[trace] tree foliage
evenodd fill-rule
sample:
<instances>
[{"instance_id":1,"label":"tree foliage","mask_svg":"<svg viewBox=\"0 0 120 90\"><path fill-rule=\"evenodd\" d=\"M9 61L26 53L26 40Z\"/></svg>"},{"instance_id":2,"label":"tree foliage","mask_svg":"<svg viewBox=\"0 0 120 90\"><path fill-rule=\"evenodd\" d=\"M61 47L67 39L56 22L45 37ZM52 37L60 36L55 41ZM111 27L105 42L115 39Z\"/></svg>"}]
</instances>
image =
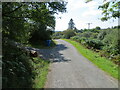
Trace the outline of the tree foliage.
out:
<instances>
[{"instance_id":1,"label":"tree foliage","mask_svg":"<svg viewBox=\"0 0 120 90\"><path fill-rule=\"evenodd\" d=\"M69 29L73 30L75 27L75 22L74 24L73 19L70 19L69 23L68 24L68 29Z\"/></svg>"},{"instance_id":2,"label":"tree foliage","mask_svg":"<svg viewBox=\"0 0 120 90\"><path fill-rule=\"evenodd\" d=\"M22 88L27 87L32 88L34 78L37 73L34 73L34 63L30 57L26 54L24 50L23 51L20 46L19 48L16 43L20 44L27 43L30 41L36 41L36 42L40 41L44 41L48 39L50 39L50 34L51 36L52 31L54 31L55 23L55 19L54 14L59 12L63 13L66 12L66 2L3 2L2 5L2 22L3 28L2 26L3 43L2 41L3 49L3 88L10 88L8 87L17 88Z\"/></svg>"},{"instance_id":3,"label":"tree foliage","mask_svg":"<svg viewBox=\"0 0 120 90\"><path fill-rule=\"evenodd\" d=\"M98 30L102 29L98 26L94 29Z\"/></svg>"},{"instance_id":4,"label":"tree foliage","mask_svg":"<svg viewBox=\"0 0 120 90\"><path fill-rule=\"evenodd\" d=\"M66 3L64 2L60 2L44 3L38 3L34 2L24 3L12 3L8 2L10 3L3 3L3 35L8 38L17 41L23 41L31 35L25 35L28 34L34 35L33 33L39 32L39 36L44 34L46 35L42 38L47 37L46 34L48 31L54 30L55 24L55 17L53 16L55 13L62 12L62 13L66 12L66 7L65 9ZM48 29L49 26L49 30ZM43 30L43 34L42 32ZM50 36L49 34L48 36ZM23 40L22 38L23 36ZM38 39L40 39L39 37ZM51 27L51 30L50 29Z\"/></svg>"},{"instance_id":5,"label":"tree foliage","mask_svg":"<svg viewBox=\"0 0 120 90\"><path fill-rule=\"evenodd\" d=\"M102 10L103 17L101 19L102 21L106 21L112 18L114 18L115 19L120 17L120 11L119 13L120 7L120 1L118 0L103 0L103 5L102 5L97 8ZM91 1L94 1L92 0L86 0L87 3Z\"/></svg>"},{"instance_id":6,"label":"tree foliage","mask_svg":"<svg viewBox=\"0 0 120 90\"><path fill-rule=\"evenodd\" d=\"M99 9L102 9L103 12L101 13L105 16L104 17L100 19L103 21L105 21L111 18L116 18L114 19L119 18L120 14L119 9L119 5L120 1L115 0L117 1L112 0L114 1L109 1L105 3L101 6L99 6Z\"/></svg>"}]
</instances>

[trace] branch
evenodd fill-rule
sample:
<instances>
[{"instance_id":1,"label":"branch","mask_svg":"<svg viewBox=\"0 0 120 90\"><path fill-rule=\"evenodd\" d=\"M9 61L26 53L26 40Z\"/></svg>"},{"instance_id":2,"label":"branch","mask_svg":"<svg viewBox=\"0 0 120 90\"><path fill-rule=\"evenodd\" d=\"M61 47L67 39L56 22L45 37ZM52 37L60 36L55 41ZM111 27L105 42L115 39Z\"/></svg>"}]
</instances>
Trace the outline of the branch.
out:
<instances>
[{"instance_id":1,"label":"branch","mask_svg":"<svg viewBox=\"0 0 120 90\"><path fill-rule=\"evenodd\" d=\"M12 13L16 11L24 5L21 4L20 6L12 11L4 13L3 14L4 17L7 13L8 14Z\"/></svg>"},{"instance_id":2,"label":"branch","mask_svg":"<svg viewBox=\"0 0 120 90\"><path fill-rule=\"evenodd\" d=\"M85 0L85 3L88 3L92 1L93 0Z\"/></svg>"},{"instance_id":3,"label":"branch","mask_svg":"<svg viewBox=\"0 0 120 90\"><path fill-rule=\"evenodd\" d=\"M29 16L21 17L16 17L12 16L4 15L4 17L8 17L17 19L26 18L33 18Z\"/></svg>"}]
</instances>

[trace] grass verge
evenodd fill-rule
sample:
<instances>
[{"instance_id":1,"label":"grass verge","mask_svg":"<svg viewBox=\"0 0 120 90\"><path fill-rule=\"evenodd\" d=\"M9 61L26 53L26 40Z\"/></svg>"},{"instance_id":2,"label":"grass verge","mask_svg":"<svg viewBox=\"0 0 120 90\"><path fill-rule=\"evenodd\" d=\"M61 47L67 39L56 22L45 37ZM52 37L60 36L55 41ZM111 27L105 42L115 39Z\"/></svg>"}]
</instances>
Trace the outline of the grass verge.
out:
<instances>
[{"instance_id":1,"label":"grass verge","mask_svg":"<svg viewBox=\"0 0 120 90\"><path fill-rule=\"evenodd\" d=\"M47 79L47 76L49 68L49 61L41 60L43 59L36 57L38 58L33 58L34 63L33 64L33 65L35 69L33 72L36 73L36 78L35 76L33 88L44 88L45 83Z\"/></svg>"},{"instance_id":2,"label":"grass verge","mask_svg":"<svg viewBox=\"0 0 120 90\"><path fill-rule=\"evenodd\" d=\"M113 77L117 79L118 79L118 65L114 64L113 62L108 59L107 59L104 57L102 57L97 53L93 51L86 48L79 43L78 42L67 39L62 39L72 44L78 51L78 52L88 59L92 62L97 66L106 72Z\"/></svg>"}]
</instances>

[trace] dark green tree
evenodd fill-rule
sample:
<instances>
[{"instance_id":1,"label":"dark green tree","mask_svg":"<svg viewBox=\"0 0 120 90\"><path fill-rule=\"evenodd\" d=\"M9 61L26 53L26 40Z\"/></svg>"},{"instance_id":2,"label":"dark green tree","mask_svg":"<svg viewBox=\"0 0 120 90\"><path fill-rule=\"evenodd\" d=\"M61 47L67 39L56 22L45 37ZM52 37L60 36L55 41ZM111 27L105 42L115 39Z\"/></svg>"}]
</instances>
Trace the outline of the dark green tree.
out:
<instances>
[{"instance_id":1,"label":"dark green tree","mask_svg":"<svg viewBox=\"0 0 120 90\"><path fill-rule=\"evenodd\" d=\"M9 37L8 38L16 41L24 41L26 37L25 37L28 33L32 35L34 34L31 34L37 32L35 31L36 29L39 33L39 36L43 35L44 37L42 37L43 39L46 35L45 36L43 34L47 32L48 32L48 28L47 27L53 28L50 30L54 30L55 24L55 19L53 15L56 13L61 12L62 12L62 13L66 11L66 7L65 9L66 3L64 2L54 2L48 3L50 2L46 3L45 2L43 3L39 3L32 2L28 3L3 3L3 36ZM43 33L41 31L42 29ZM32 29L31 27L32 25ZM27 27L27 31L26 29ZM29 36L28 34L27 36ZM22 39L23 37L23 40Z\"/></svg>"},{"instance_id":2,"label":"dark green tree","mask_svg":"<svg viewBox=\"0 0 120 90\"><path fill-rule=\"evenodd\" d=\"M72 18L71 18L68 24L68 29L69 29L73 30L75 27L75 25Z\"/></svg>"},{"instance_id":3,"label":"dark green tree","mask_svg":"<svg viewBox=\"0 0 120 90\"><path fill-rule=\"evenodd\" d=\"M3 88L10 88L8 87L17 88L26 88L24 87L32 88L34 78L36 73L33 72L34 68L33 67L32 60L20 46L17 45L19 44L28 43L30 38L37 41L38 40L45 40L50 38L51 32L52 31L54 30L55 24L55 19L54 14L60 12L64 13L66 10L66 3L64 2L21 2L3 2L2 5L2 36L3 34L2 41L2 48L3 46L2 52L3 50L2 65L3 83Z\"/></svg>"},{"instance_id":4,"label":"dark green tree","mask_svg":"<svg viewBox=\"0 0 120 90\"><path fill-rule=\"evenodd\" d=\"M98 30L102 29L98 26L94 29Z\"/></svg>"}]
</instances>

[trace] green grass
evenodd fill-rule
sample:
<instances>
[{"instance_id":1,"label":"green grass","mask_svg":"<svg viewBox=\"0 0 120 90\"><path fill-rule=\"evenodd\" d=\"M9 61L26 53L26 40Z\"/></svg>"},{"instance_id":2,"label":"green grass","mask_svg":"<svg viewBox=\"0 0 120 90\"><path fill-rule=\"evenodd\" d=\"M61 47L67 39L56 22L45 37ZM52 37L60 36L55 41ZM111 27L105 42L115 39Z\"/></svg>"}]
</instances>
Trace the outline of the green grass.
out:
<instances>
[{"instance_id":1,"label":"green grass","mask_svg":"<svg viewBox=\"0 0 120 90\"><path fill-rule=\"evenodd\" d=\"M36 74L36 78L35 76L33 88L44 88L45 83L47 79L47 75L49 70L49 63L50 65L49 61L46 61L39 58L33 58L35 63L33 63L34 65L35 70L34 71Z\"/></svg>"},{"instance_id":2,"label":"green grass","mask_svg":"<svg viewBox=\"0 0 120 90\"><path fill-rule=\"evenodd\" d=\"M42 58L36 57L38 58L33 58L33 63L31 64L35 67L32 67L36 69L32 72L37 73L35 75L35 79L33 80L34 84L33 83L33 88L44 88L45 83L47 79L47 75L49 70L48 70L50 62L49 64L49 61L45 60L40 59ZM51 43L50 47L46 46L45 45L43 42L37 43L39 42L35 43L32 43L27 46L29 46L34 48L43 49L48 49L52 48L56 46L56 41L52 40Z\"/></svg>"},{"instance_id":3,"label":"green grass","mask_svg":"<svg viewBox=\"0 0 120 90\"><path fill-rule=\"evenodd\" d=\"M70 43L77 49L80 54L81 54L96 65L96 66L100 68L106 72L113 77L117 79L118 79L118 65L114 64L113 62L108 59L104 57L102 57L97 53L93 51L86 48L79 43L78 42L67 39L62 39Z\"/></svg>"}]
</instances>

